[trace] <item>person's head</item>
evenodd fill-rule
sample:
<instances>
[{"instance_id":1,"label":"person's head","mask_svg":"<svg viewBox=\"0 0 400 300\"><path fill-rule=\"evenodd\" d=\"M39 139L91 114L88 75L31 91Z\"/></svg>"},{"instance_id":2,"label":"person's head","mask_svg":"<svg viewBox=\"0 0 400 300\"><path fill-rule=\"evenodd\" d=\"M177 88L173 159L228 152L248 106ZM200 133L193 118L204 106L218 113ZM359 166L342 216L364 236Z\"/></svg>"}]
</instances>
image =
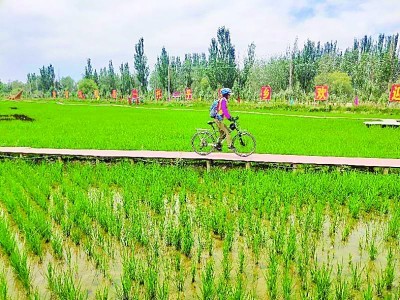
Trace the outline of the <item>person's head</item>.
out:
<instances>
[{"instance_id":1,"label":"person's head","mask_svg":"<svg viewBox=\"0 0 400 300\"><path fill-rule=\"evenodd\" d=\"M226 98L227 99L229 99L229 97L232 93L231 89L227 88L223 88L222 90L221 88L221 92L222 96Z\"/></svg>"}]
</instances>

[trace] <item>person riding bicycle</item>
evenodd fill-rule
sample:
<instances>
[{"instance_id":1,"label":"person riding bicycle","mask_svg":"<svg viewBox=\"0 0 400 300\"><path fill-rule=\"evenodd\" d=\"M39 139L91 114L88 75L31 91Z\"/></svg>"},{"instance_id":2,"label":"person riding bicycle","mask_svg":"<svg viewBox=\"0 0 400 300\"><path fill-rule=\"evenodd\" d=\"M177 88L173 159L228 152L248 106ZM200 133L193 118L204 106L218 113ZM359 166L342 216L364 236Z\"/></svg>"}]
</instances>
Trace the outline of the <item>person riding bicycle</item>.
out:
<instances>
[{"instance_id":1,"label":"person riding bicycle","mask_svg":"<svg viewBox=\"0 0 400 300\"><path fill-rule=\"evenodd\" d=\"M232 93L231 89L227 88L223 88L221 91L222 97L219 101L217 110L217 114L214 119L216 123L220 133L220 137L219 138L216 146L216 150L221 151L222 149L222 142L226 137L229 150L234 150L232 143L232 139L227 125L223 122L225 118L232 122L233 119L228 110L227 104L230 96Z\"/></svg>"}]
</instances>

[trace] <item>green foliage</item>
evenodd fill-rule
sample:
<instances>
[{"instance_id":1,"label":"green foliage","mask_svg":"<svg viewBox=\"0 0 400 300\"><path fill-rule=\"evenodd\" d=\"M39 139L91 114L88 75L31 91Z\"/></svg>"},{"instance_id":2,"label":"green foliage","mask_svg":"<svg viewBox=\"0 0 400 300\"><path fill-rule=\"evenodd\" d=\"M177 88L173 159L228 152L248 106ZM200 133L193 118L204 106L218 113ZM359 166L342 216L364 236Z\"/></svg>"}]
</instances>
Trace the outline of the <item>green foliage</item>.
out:
<instances>
[{"instance_id":1,"label":"green foliage","mask_svg":"<svg viewBox=\"0 0 400 300\"><path fill-rule=\"evenodd\" d=\"M324 73L320 74L315 77L315 85L323 85L325 84L329 86L329 94L332 95L332 94L345 100L349 101L353 92L351 83L351 79L349 75L343 72L334 72L330 73Z\"/></svg>"},{"instance_id":2,"label":"green foliage","mask_svg":"<svg viewBox=\"0 0 400 300\"><path fill-rule=\"evenodd\" d=\"M73 92L76 90L76 84L74 80L69 76L61 78L60 82L62 89L62 90L66 91Z\"/></svg>"},{"instance_id":3,"label":"green foliage","mask_svg":"<svg viewBox=\"0 0 400 300\"><path fill-rule=\"evenodd\" d=\"M149 68L147 64L147 58L145 54L144 53L144 41L143 37L141 37L135 46L134 63L134 67L136 71L136 77L139 82L140 86L140 90L143 92L147 92L148 79L149 73Z\"/></svg>"},{"instance_id":4,"label":"green foliage","mask_svg":"<svg viewBox=\"0 0 400 300\"><path fill-rule=\"evenodd\" d=\"M231 41L230 35L230 31L224 27L219 27L217 33L217 39L213 38L209 49L209 58L207 71L207 75L209 79L211 87L215 90L219 87L225 87L232 88L237 77L236 63L235 58L235 48Z\"/></svg>"},{"instance_id":5,"label":"green foliage","mask_svg":"<svg viewBox=\"0 0 400 300\"><path fill-rule=\"evenodd\" d=\"M93 79L89 79L85 78L78 82L78 89L82 91L86 96L91 95L93 94L94 90L98 89L98 87L96 83L95 83Z\"/></svg>"}]
</instances>

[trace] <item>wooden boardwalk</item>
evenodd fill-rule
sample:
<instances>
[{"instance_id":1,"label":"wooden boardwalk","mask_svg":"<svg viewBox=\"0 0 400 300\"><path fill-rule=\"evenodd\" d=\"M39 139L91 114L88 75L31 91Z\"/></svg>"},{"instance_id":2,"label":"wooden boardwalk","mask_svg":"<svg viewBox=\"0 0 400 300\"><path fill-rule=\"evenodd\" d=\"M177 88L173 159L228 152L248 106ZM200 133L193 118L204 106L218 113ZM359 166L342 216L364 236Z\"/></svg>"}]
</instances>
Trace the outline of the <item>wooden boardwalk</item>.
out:
<instances>
[{"instance_id":1,"label":"wooden boardwalk","mask_svg":"<svg viewBox=\"0 0 400 300\"><path fill-rule=\"evenodd\" d=\"M206 161L208 167L210 162L214 161L233 162L245 162L247 167L251 163L262 163L266 164L271 163L297 165L304 164L313 165L336 166L367 167L396 168L400 168L400 159L368 158L335 157L315 156L289 155L261 154L254 154L248 157L240 157L232 153L212 153L206 156L202 156L192 152L153 151L101 150L79 149L54 149L40 148L18 147L0 147L0 156L13 156L17 155L24 156L81 157L87 157L103 159L108 158L152 159L186 160L197 161Z\"/></svg>"}]
</instances>

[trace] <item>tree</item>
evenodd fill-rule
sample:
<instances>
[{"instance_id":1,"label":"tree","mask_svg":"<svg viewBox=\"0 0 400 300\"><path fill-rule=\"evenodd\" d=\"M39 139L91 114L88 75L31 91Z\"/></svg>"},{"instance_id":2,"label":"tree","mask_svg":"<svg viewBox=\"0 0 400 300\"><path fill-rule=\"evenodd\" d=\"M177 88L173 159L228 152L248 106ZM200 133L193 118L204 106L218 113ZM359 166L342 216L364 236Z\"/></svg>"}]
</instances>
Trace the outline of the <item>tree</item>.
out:
<instances>
[{"instance_id":1,"label":"tree","mask_svg":"<svg viewBox=\"0 0 400 300\"><path fill-rule=\"evenodd\" d=\"M330 73L323 73L315 77L315 85L328 85L330 94L334 94L336 96L341 97L345 99L351 97L353 92L352 84L351 83L351 79L349 75L343 72L332 72Z\"/></svg>"},{"instance_id":2,"label":"tree","mask_svg":"<svg viewBox=\"0 0 400 300\"><path fill-rule=\"evenodd\" d=\"M238 72L238 84L239 92L244 88L247 82L251 68L252 68L255 61L255 44L253 43L248 46L248 51L247 56L244 60L244 66L242 70L238 69L237 74Z\"/></svg>"},{"instance_id":3,"label":"tree","mask_svg":"<svg viewBox=\"0 0 400 300\"><path fill-rule=\"evenodd\" d=\"M192 67L193 63L192 62L192 56L189 54L185 54L185 59L183 65L183 74L185 87L191 87L193 82Z\"/></svg>"},{"instance_id":4,"label":"tree","mask_svg":"<svg viewBox=\"0 0 400 300\"><path fill-rule=\"evenodd\" d=\"M229 30L224 27L219 27L217 33L217 40L213 38L209 49L209 64L208 75L211 85L215 90L218 86L222 86L232 88L236 79L237 75L236 65L235 58L235 47L232 45Z\"/></svg>"},{"instance_id":5,"label":"tree","mask_svg":"<svg viewBox=\"0 0 400 300\"><path fill-rule=\"evenodd\" d=\"M75 91L75 81L69 76L61 78L60 83L63 90L66 91L72 92Z\"/></svg>"},{"instance_id":6,"label":"tree","mask_svg":"<svg viewBox=\"0 0 400 300\"><path fill-rule=\"evenodd\" d=\"M169 64L169 57L167 52L163 46L160 57L157 58L156 71L157 77L159 85L165 90L168 89L168 80L169 80L168 76L169 70L168 72Z\"/></svg>"},{"instance_id":7,"label":"tree","mask_svg":"<svg viewBox=\"0 0 400 300\"><path fill-rule=\"evenodd\" d=\"M149 73L149 68L147 64L147 58L144 53L144 41L143 37L138 40L140 41L135 45L134 63L134 67L136 71L136 77L139 82L140 86L140 90L143 92L147 92L148 79Z\"/></svg>"},{"instance_id":8,"label":"tree","mask_svg":"<svg viewBox=\"0 0 400 300\"><path fill-rule=\"evenodd\" d=\"M78 89L82 91L84 95L92 95L95 89L96 91L98 88L97 84L95 83L93 79L92 79L85 78L78 82Z\"/></svg>"},{"instance_id":9,"label":"tree","mask_svg":"<svg viewBox=\"0 0 400 300\"><path fill-rule=\"evenodd\" d=\"M120 68L121 78L121 85L120 89L123 95L128 95L130 92L132 88L132 78L130 74L129 67L128 63L124 63L126 64L121 64Z\"/></svg>"},{"instance_id":10,"label":"tree","mask_svg":"<svg viewBox=\"0 0 400 300\"><path fill-rule=\"evenodd\" d=\"M89 57L87 60L87 66L85 68L85 73L84 78L90 79L94 79L93 74L93 69L91 64L91 60Z\"/></svg>"},{"instance_id":11,"label":"tree","mask_svg":"<svg viewBox=\"0 0 400 300\"><path fill-rule=\"evenodd\" d=\"M112 89L116 89L117 87L117 79L116 74L115 74L113 65L112 60L109 61L108 76L108 81L110 89L108 92L111 92Z\"/></svg>"},{"instance_id":12,"label":"tree","mask_svg":"<svg viewBox=\"0 0 400 300\"><path fill-rule=\"evenodd\" d=\"M40 74L40 82L39 89L44 93L52 92L51 91L53 88L54 90L55 75L54 71L54 67L51 64L47 67L43 66L40 70L39 68Z\"/></svg>"}]
</instances>

